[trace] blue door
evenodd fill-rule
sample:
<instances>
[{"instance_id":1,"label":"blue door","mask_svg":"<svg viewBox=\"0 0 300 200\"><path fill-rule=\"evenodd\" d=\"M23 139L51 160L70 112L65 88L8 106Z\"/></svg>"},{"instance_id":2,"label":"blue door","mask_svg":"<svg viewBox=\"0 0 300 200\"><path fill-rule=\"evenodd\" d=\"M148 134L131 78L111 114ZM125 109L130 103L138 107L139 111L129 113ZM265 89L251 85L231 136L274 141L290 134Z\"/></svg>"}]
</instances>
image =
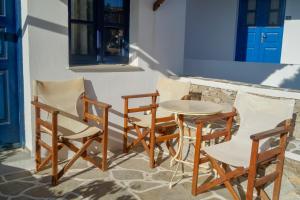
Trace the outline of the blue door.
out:
<instances>
[{"instance_id":1,"label":"blue door","mask_svg":"<svg viewBox=\"0 0 300 200\"><path fill-rule=\"evenodd\" d=\"M0 0L0 148L14 146L20 143L20 125L19 121L20 117L19 108L18 80L17 52L18 43L17 30L16 21L17 23L16 10L16 0Z\"/></svg>"},{"instance_id":2,"label":"blue door","mask_svg":"<svg viewBox=\"0 0 300 200\"><path fill-rule=\"evenodd\" d=\"M236 60L240 61L255 62L280 63L282 43L285 2L284 0L240 0L240 8L238 34L237 45Z\"/></svg>"}]
</instances>

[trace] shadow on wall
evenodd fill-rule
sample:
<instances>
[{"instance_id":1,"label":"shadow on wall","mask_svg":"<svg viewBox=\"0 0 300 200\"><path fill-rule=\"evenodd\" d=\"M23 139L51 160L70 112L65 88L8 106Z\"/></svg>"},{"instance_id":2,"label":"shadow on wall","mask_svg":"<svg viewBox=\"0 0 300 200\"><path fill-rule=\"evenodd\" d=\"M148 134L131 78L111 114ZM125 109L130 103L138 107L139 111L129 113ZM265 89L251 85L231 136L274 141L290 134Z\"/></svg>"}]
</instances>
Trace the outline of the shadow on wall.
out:
<instances>
[{"instance_id":1,"label":"shadow on wall","mask_svg":"<svg viewBox=\"0 0 300 200\"><path fill-rule=\"evenodd\" d=\"M293 89L300 89L300 65L275 64L267 63L251 63L231 61L220 61L208 60L186 59L185 62L184 75L189 76L197 76L209 78L222 79L241 82L253 84L260 84L269 86L286 88Z\"/></svg>"}]
</instances>

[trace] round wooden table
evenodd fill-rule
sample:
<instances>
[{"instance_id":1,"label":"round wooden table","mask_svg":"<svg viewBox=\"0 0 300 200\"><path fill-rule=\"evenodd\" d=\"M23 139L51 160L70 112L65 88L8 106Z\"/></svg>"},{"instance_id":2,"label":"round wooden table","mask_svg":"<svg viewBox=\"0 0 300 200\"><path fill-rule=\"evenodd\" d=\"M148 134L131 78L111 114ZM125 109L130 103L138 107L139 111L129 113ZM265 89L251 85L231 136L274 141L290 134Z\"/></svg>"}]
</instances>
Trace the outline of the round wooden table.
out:
<instances>
[{"instance_id":1,"label":"round wooden table","mask_svg":"<svg viewBox=\"0 0 300 200\"><path fill-rule=\"evenodd\" d=\"M219 113L223 111L223 107L222 105L211 102L200 101L186 100L173 100L169 101L166 101L159 104L159 106L163 109L168 111L174 114L177 123L179 128L179 146L175 156L171 159L171 161L170 165L173 166L173 162L176 161L178 165L170 181L170 183L169 187L172 188L173 184L172 183L173 179L176 175L178 170L179 164L192 164L182 160L180 155L181 155L183 147L184 133L184 116L202 116L213 115Z\"/></svg>"}]
</instances>

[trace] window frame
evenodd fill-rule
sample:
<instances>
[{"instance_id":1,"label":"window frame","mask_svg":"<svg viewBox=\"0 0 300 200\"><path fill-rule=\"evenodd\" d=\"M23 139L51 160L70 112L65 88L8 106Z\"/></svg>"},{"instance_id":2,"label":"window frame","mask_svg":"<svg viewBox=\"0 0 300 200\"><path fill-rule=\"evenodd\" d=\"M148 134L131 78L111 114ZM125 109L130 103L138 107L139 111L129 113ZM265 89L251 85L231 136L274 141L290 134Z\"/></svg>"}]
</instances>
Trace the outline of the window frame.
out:
<instances>
[{"instance_id":1,"label":"window frame","mask_svg":"<svg viewBox=\"0 0 300 200\"><path fill-rule=\"evenodd\" d=\"M124 22L121 24L111 24L111 26L106 26L104 20L105 16L104 7L105 0L93 0L93 21L89 20L76 19L72 19L72 15L71 6L73 0L68 0L68 43L69 66L72 67L88 65L101 65L120 64L125 65L129 64L129 39L130 17L130 0L123 0L124 16ZM72 29L71 31L72 24L83 24L92 25L94 28L94 35L95 42L94 46L95 54L80 55L72 54L71 50L72 44ZM105 30L105 26L115 28L122 28L124 31L124 45L122 49L124 55L118 56L109 56L105 55L105 36L104 38Z\"/></svg>"}]
</instances>

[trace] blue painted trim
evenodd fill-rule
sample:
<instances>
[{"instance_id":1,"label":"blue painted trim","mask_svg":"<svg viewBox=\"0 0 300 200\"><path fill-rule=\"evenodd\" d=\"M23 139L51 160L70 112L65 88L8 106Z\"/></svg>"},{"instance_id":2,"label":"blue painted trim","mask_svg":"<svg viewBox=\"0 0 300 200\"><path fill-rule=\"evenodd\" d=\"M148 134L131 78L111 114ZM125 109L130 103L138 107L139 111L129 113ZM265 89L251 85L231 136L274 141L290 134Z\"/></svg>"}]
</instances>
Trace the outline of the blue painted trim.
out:
<instances>
[{"instance_id":1,"label":"blue painted trim","mask_svg":"<svg viewBox=\"0 0 300 200\"><path fill-rule=\"evenodd\" d=\"M246 15L245 11L247 10L247 6L248 0L239 0L238 11L238 18L237 29L236 40L235 57L235 61L241 61L248 62L246 58L247 44L246 46L247 36L247 30L248 28L246 24ZM284 22L286 6L286 0L280 0L280 11L281 9L280 15L281 13L280 20L280 26L282 30L281 47L280 45L279 59L280 61L281 55L283 34L284 32ZM262 21L257 21L259 28L262 24L262 28L263 26ZM260 9L264 11L268 8L264 7ZM257 9L257 13L261 11ZM270 0L267 1L270 3ZM267 18L264 19L267 20ZM248 61L251 62L253 61Z\"/></svg>"},{"instance_id":2,"label":"blue painted trim","mask_svg":"<svg viewBox=\"0 0 300 200\"><path fill-rule=\"evenodd\" d=\"M19 130L20 144L23 148L25 145L25 128L24 109L24 91L23 66L22 44L22 30L21 11L21 0L14 0L16 1L15 6L16 20L17 40L17 61L18 81L18 89L19 109Z\"/></svg>"}]
</instances>

